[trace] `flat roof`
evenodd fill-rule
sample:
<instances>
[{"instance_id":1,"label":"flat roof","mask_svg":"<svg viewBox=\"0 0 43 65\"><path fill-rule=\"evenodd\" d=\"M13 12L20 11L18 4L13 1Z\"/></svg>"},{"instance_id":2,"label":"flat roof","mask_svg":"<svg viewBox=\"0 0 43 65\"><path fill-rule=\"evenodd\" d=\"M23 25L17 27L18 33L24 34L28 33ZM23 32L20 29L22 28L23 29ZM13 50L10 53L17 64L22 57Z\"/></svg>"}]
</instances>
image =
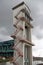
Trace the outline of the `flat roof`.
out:
<instances>
[{"instance_id":1,"label":"flat roof","mask_svg":"<svg viewBox=\"0 0 43 65\"><path fill-rule=\"evenodd\" d=\"M7 40L9 41L4 41L0 42L0 45L7 43L6 44L12 43L11 44L15 41L13 40Z\"/></svg>"},{"instance_id":2,"label":"flat roof","mask_svg":"<svg viewBox=\"0 0 43 65\"><path fill-rule=\"evenodd\" d=\"M12 10L13 10L19 7L24 4L26 5L26 6L29 10L31 12L27 4L23 1L22 2L13 7Z\"/></svg>"},{"instance_id":3,"label":"flat roof","mask_svg":"<svg viewBox=\"0 0 43 65\"><path fill-rule=\"evenodd\" d=\"M26 3L23 2L25 1L22 2L19 4L13 7L12 10L13 10Z\"/></svg>"}]
</instances>

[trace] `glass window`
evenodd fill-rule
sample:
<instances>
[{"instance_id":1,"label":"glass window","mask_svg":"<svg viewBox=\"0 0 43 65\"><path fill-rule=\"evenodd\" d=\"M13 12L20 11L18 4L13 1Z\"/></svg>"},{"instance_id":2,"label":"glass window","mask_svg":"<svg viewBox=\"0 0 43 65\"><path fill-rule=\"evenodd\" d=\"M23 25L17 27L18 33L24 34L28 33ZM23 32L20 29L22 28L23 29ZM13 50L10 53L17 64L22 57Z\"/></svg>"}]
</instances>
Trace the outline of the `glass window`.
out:
<instances>
[{"instance_id":1,"label":"glass window","mask_svg":"<svg viewBox=\"0 0 43 65\"><path fill-rule=\"evenodd\" d=\"M25 65L29 65L29 61L28 54L28 46L25 46Z\"/></svg>"},{"instance_id":2,"label":"glass window","mask_svg":"<svg viewBox=\"0 0 43 65\"><path fill-rule=\"evenodd\" d=\"M0 46L0 50L2 50L2 46Z\"/></svg>"},{"instance_id":3,"label":"glass window","mask_svg":"<svg viewBox=\"0 0 43 65\"><path fill-rule=\"evenodd\" d=\"M11 45L7 46L7 50L10 50L10 46Z\"/></svg>"},{"instance_id":4,"label":"glass window","mask_svg":"<svg viewBox=\"0 0 43 65\"><path fill-rule=\"evenodd\" d=\"M3 50L7 50L7 46L3 46Z\"/></svg>"}]
</instances>

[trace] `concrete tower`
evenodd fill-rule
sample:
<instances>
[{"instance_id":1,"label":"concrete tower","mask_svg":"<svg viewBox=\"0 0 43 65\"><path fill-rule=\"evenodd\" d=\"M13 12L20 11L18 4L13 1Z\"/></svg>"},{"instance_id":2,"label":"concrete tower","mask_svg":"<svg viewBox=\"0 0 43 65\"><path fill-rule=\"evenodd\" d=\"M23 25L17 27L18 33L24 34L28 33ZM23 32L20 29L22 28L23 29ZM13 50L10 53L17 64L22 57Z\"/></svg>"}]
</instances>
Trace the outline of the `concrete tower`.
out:
<instances>
[{"instance_id":1,"label":"concrete tower","mask_svg":"<svg viewBox=\"0 0 43 65\"><path fill-rule=\"evenodd\" d=\"M33 28L33 26L32 26L30 21L32 21L32 19L30 15L30 10L28 6L23 2L21 2L21 3L12 8L13 12L13 24L15 28L14 34L12 36L15 40L14 44L15 42L15 44L13 48L15 50L14 55L13 61L12 62L17 65L32 65L32 47L33 45L31 41L31 28Z\"/></svg>"}]
</instances>

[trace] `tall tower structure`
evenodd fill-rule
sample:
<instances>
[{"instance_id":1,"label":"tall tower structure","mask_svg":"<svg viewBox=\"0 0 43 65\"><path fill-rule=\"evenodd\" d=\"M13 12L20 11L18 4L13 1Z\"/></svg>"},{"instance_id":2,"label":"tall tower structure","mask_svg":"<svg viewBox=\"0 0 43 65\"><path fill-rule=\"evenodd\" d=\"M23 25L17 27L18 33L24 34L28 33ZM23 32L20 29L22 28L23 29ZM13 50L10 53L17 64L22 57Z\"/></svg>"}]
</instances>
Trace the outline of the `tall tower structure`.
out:
<instances>
[{"instance_id":1,"label":"tall tower structure","mask_svg":"<svg viewBox=\"0 0 43 65\"><path fill-rule=\"evenodd\" d=\"M17 65L32 65L32 46L35 44L32 44L31 37L31 28L33 28L33 26L32 26L30 21L32 21L32 19L30 15L30 10L28 6L23 2L22 2L11 9L13 9L13 25L15 28L14 34L10 37L13 37L15 40L14 44L15 42L13 49L15 50L14 53L14 57L12 62Z\"/></svg>"}]
</instances>

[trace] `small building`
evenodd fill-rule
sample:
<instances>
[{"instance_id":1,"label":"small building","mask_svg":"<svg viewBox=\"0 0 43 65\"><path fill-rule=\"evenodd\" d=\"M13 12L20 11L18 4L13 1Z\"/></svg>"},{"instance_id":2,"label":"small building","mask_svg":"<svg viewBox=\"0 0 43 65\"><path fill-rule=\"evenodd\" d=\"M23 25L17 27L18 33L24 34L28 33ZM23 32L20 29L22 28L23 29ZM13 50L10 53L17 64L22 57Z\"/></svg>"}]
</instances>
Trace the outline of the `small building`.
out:
<instances>
[{"instance_id":1,"label":"small building","mask_svg":"<svg viewBox=\"0 0 43 65\"><path fill-rule=\"evenodd\" d=\"M3 62L7 62L11 60L11 57L13 57L14 50L12 48L14 45L14 40L10 40L6 41L0 42L0 63Z\"/></svg>"},{"instance_id":2,"label":"small building","mask_svg":"<svg viewBox=\"0 0 43 65\"><path fill-rule=\"evenodd\" d=\"M39 63L41 64L36 64L39 65L43 65L43 63Z\"/></svg>"},{"instance_id":3,"label":"small building","mask_svg":"<svg viewBox=\"0 0 43 65\"><path fill-rule=\"evenodd\" d=\"M34 44L32 44L31 37L31 28L33 28L32 23L31 25L31 21L34 19L32 19L29 7L28 8L27 4L24 3L26 2L22 2L12 8L13 12L13 25L15 28L14 27L15 31L14 29L14 34L11 35L11 37L13 37L15 41L14 43L15 43L14 47L12 48L15 50L14 53L14 57L12 62L17 65L32 65L32 46L34 46Z\"/></svg>"},{"instance_id":4,"label":"small building","mask_svg":"<svg viewBox=\"0 0 43 65\"><path fill-rule=\"evenodd\" d=\"M43 65L43 57L33 57L33 61L32 65Z\"/></svg>"}]
</instances>

